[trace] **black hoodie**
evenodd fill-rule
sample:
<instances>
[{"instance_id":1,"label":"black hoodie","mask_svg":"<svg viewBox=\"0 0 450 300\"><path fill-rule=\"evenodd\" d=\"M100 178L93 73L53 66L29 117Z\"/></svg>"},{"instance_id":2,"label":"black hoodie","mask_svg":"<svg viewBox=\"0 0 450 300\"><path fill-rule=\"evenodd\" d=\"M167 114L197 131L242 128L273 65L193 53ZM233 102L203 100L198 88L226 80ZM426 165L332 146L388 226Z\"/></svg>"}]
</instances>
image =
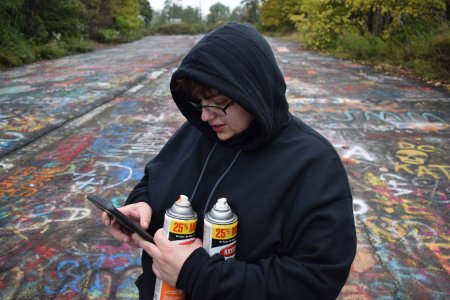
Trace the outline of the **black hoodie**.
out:
<instances>
[{"instance_id":1,"label":"black hoodie","mask_svg":"<svg viewBox=\"0 0 450 300\"><path fill-rule=\"evenodd\" d=\"M219 254L210 257L201 247L192 253L182 267L176 286L185 291L188 299L200 300L205 299L335 299L346 281L356 250L356 239L352 207L352 198L346 173L338 155L328 141L308 126L290 114L285 96L286 84L269 45L253 26L231 23L211 32L201 39L186 56L172 78L170 85L173 99L187 120L145 169L145 175L129 196L127 204L142 201L149 203L153 211L149 232L153 233L163 226L164 213L181 194L190 195L193 207L199 216L197 236L202 237L204 213L209 210L218 198L226 197L230 206L239 219L236 257L225 261ZM189 102L189 96L176 86L179 78L192 78L223 93L254 116L254 120L248 130L226 141L219 140L216 134ZM142 299L152 299L155 277L151 268L151 258L143 251L143 273L136 283Z\"/></svg>"}]
</instances>

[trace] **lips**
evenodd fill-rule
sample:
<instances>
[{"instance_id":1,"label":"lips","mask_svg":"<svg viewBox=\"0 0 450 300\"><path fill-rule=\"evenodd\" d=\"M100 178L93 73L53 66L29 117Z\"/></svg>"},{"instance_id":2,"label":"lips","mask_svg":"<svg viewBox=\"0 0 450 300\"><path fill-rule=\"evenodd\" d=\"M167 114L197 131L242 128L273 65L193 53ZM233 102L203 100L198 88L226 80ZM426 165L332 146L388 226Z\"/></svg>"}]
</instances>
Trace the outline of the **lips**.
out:
<instances>
[{"instance_id":1,"label":"lips","mask_svg":"<svg viewBox=\"0 0 450 300\"><path fill-rule=\"evenodd\" d=\"M211 125L212 128L215 132L220 133L223 129L225 125Z\"/></svg>"}]
</instances>

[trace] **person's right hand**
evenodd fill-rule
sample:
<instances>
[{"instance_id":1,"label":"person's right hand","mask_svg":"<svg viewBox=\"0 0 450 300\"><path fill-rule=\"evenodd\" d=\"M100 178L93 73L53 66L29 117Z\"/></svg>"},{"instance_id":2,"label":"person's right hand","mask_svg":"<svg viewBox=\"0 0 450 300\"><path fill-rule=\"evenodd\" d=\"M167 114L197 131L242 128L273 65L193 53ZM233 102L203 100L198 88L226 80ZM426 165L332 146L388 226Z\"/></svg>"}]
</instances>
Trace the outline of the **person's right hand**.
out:
<instances>
[{"instance_id":1,"label":"person's right hand","mask_svg":"<svg viewBox=\"0 0 450 300\"><path fill-rule=\"evenodd\" d=\"M139 224L145 230L149 227L152 211L151 207L145 202L140 202L117 208L119 210L124 214ZM123 229L119 223L115 220L107 213L103 212L102 216L102 220L104 224L108 227L108 230L112 237L121 242L126 243L132 247L138 248L138 246L127 232Z\"/></svg>"}]
</instances>

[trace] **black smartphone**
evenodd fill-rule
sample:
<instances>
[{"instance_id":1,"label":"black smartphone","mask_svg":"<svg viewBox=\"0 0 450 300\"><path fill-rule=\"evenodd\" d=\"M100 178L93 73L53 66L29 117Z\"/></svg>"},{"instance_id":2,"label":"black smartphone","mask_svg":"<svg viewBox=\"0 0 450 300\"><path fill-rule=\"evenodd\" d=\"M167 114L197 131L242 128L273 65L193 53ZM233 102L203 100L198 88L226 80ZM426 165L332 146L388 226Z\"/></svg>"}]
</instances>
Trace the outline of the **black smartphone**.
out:
<instances>
[{"instance_id":1,"label":"black smartphone","mask_svg":"<svg viewBox=\"0 0 450 300\"><path fill-rule=\"evenodd\" d=\"M102 198L96 195L91 194L87 196L88 201L89 200L97 207L101 210L106 212L120 224L125 230L128 234L136 233L138 234L147 241L154 243L153 237L143 229L135 222L117 209L113 204Z\"/></svg>"}]
</instances>

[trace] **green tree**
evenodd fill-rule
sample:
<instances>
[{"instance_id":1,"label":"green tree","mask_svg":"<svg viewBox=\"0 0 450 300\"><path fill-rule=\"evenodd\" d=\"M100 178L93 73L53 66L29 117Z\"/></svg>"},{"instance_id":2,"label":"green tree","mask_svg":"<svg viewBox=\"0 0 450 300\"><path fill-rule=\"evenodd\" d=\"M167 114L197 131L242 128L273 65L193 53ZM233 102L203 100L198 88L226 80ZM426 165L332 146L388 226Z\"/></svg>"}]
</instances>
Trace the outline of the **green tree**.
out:
<instances>
[{"instance_id":1,"label":"green tree","mask_svg":"<svg viewBox=\"0 0 450 300\"><path fill-rule=\"evenodd\" d=\"M23 34L29 38L39 42L47 42L53 39L60 38L78 36L85 32L84 20L86 13L85 5L79 0L48 0L44 1L34 0L25 0L21 9L21 13L18 17L16 25Z\"/></svg>"},{"instance_id":2,"label":"green tree","mask_svg":"<svg viewBox=\"0 0 450 300\"><path fill-rule=\"evenodd\" d=\"M260 9L259 0L242 0L241 2L244 6L244 10L243 21L248 23L255 24L257 23L259 19Z\"/></svg>"},{"instance_id":3,"label":"green tree","mask_svg":"<svg viewBox=\"0 0 450 300\"><path fill-rule=\"evenodd\" d=\"M229 20L232 21L243 22L245 13L244 11L244 7L242 6L238 6L234 8L229 17Z\"/></svg>"},{"instance_id":4,"label":"green tree","mask_svg":"<svg viewBox=\"0 0 450 300\"><path fill-rule=\"evenodd\" d=\"M19 24L21 17L21 12L23 7L24 1L22 0L5 0L0 2L0 46L4 45L11 44L18 40L23 36L20 30L21 25Z\"/></svg>"},{"instance_id":5,"label":"green tree","mask_svg":"<svg viewBox=\"0 0 450 300\"><path fill-rule=\"evenodd\" d=\"M23 15L24 0L5 0L0 2L0 67L5 66L17 66L35 60L35 55L32 46L25 35L20 30L24 25L23 23L25 19Z\"/></svg>"},{"instance_id":6,"label":"green tree","mask_svg":"<svg viewBox=\"0 0 450 300\"><path fill-rule=\"evenodd\" d=\"M190 6L188 6L184 9L183 10L181 20L186 23L192 23L190 24L196 23L200 23L201 21L200 11L198 8L194 8Z\"/></svg>"},{"instance_id":7,"label":"green tree","mask_svg":"<svg viewBox=\"0 0 450 300\"><path fill-rule=\"evenodd\" d=\"M90 37L96 40L101 40L101 36L100 31L107 29L112 29L114 26L114 17L112 9L112 0L83 0L87 13L87 17L85 21L88 28L88 32Z\"/></svg>"},{"instance_id":8,"label":"green tree","mask_svg":"<svg viewBox=\"0 0 450 300\"><path fill-rule=\"evenodd\" d=\"M260 10L260 18L259 22L261 26L265 29L279 31L287 29L294 29L294 22L288 17L292 14L299 13L295 10L298 8L298 4L302 1L298 0L267 0L262 3Z\"/></svg>"},{"instance_id":9,"label":"green tree","mask_svg":"<svg viewBox=\"0 0 450 300\"><path fill-rule=\"evenodd\" d=\"M139 0L140 10L140 15L142 18L146 27L149 27L151 23L153 14L153 11L148 0Z\"/></svg>"},{"instance_id":10,"label":"green tree","mask_svg":"<svg viewBox=\"0 0 450 300\"><path fill-rule=\"evenodd\" d=\"M185 23L191 24L195 23L199 23L201 22L199 9L188 6L184 9L181 5L177 4L180 1L165 0L163 10L160 12L154 13L154 18L152 22L152 27L158 27L164 24L169 23L171 19L181 19Z\"/></svg>"},{"instance_id":11,"label":"green tree","mask_svg":"<svg viewBox=\"0 0 450 300\"><path fill-rule=\"evenodd\" d=\"M323 48L329 46L331 42L335 40L337 36L341 35L348 29L350 21L350 12L345 5L344 0L302 0L295 8L295 13L290 14L289 18L295 25L298 31L303 34L305 43L315 49Z\"/></svg>"},{"instance_id":12,"label":"green tree","mask_svg":"<svg viewBox=\"0 0 450 300\"><path fill-rule=\"evenodd\" d=\"M139 18L140 14L140 6L138 0L113 0L112 10L114 17L115 23L119 30L123 33L133 32L142 26L142 20Z\"/></svg>"},{"instance_id":13,"label":"green tree","mask_svg":"<svg viewBox=\"0 0 450 300\"><path fill-rule=\"evenodd\" d=\"M181 5L177 4L178 2L179 4L180 0L165 0L164 3L164 7L161 13L164 19L165 23L169 22L170 19L177 18L181 18L182 13L183 9Z\"/></svg>"},{"instance_id":14,"label":"green tree","mask_svg":"<svg viewBox=\"0 0 450 300\"><path fill-rule=\"evenodd\" d=\"M223 23L224 23L228 20L229 14L229 7L226 6L220 3L217 3L209 7L209 13L207 16L207 21L209 24L213 24L217 25Z\"/></svg>"},{"instance_id":15,"label":"green tree","mask_svg":"<svg viewBox=\"0 0 450 300\"><path fill-rule=\"evenodd\" d=\"M352 15L354 22L362 32L367 31L379 36L388 37L393 34L402 33L407 35L416 30L428 31L430 27L434 27L444 19L446 15L446 2L443 0L411 0L407 1L399 0L345 0L345 5Z\"/></svg>"}]
</instances>

